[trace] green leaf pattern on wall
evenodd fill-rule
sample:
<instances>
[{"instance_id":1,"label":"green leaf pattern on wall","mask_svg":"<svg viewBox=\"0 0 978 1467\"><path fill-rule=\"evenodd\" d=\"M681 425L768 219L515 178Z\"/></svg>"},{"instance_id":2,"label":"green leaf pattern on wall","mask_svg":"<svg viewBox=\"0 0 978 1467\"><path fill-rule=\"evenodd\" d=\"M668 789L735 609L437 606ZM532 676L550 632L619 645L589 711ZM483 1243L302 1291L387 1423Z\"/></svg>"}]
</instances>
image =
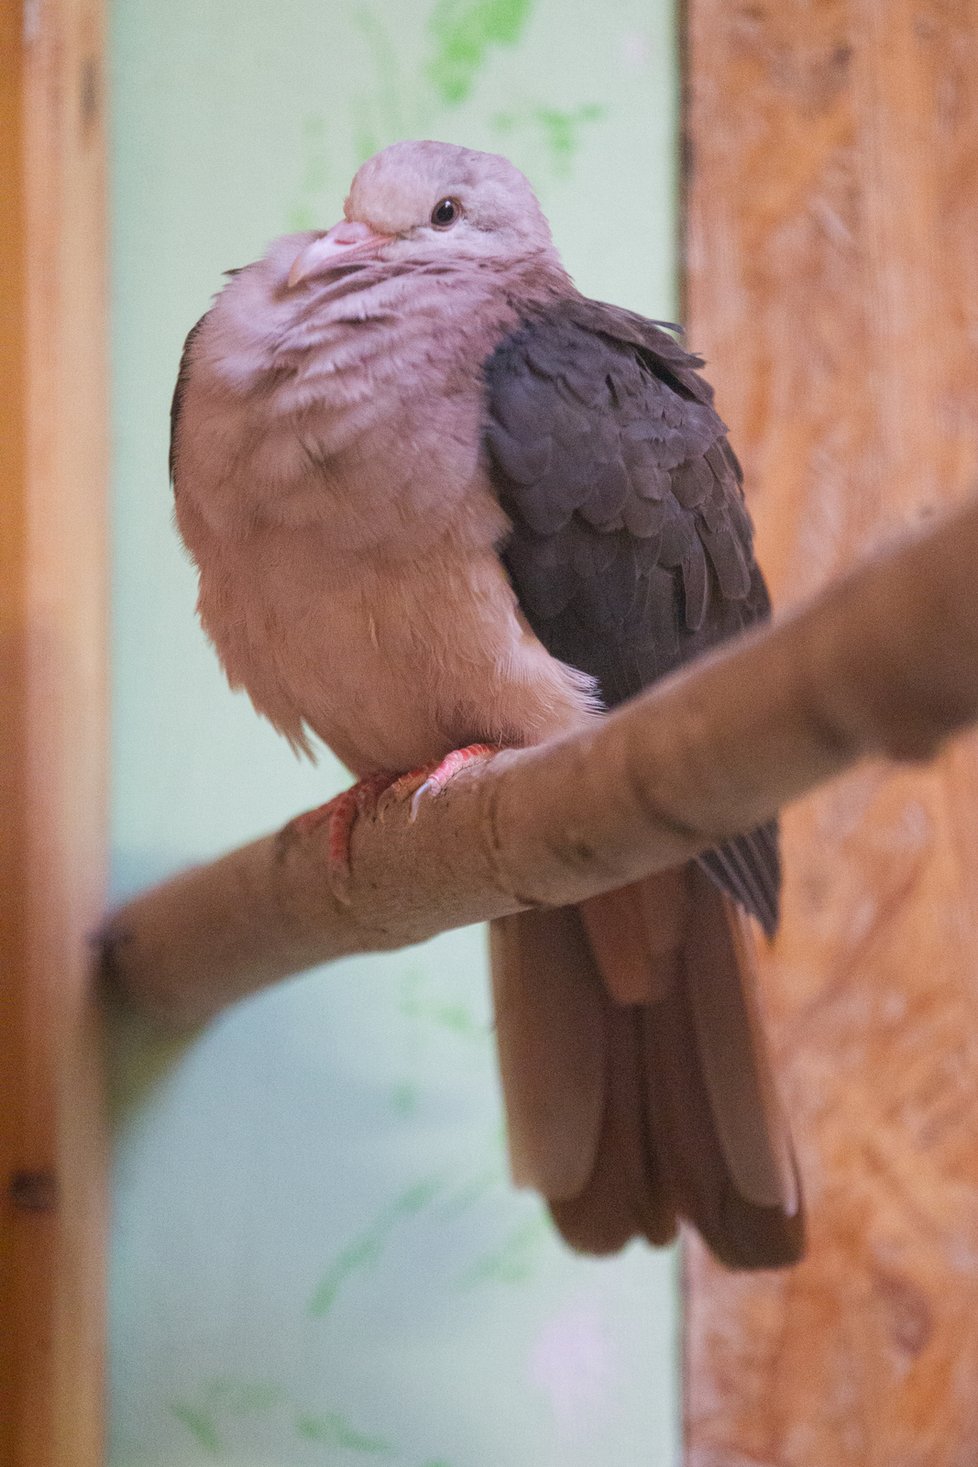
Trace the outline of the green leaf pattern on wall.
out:
<instances>
[{"instance_id":1,"label":"green leaf pattern on wall","mask_svg":"<svg viewBox=\"0 0 978 1467\"><path fill-rule=\"evenodd\" d=\"M308 1306L310 1315L316 1318L325 1317L330 1311L340 1289L347 1280L363 1269L368 1269L378 1261L389 1236L396 1228L399 1221L418 1212L437 1196L441 1184L435 1179L424 1179L414 1184L394 1199L364 1232L347 1244L329 1265L318 1282Z\"/></svg>"},{"instance_id":2,"label":"green leaf pattern on wall","mask_svg":"<svg viewBox=\"0 0 978 1467\"><path fill-rule=\"evenodd\" d=\"M436 45L435 53L425 70L427 79L444 102L450 105L464 101L471 93L490 47L494 45L512 46L518 42L532 10L532 0L440 0L428 20L428 30Z\"/></svg>"},{"instance_id":3,"label":"green leaf pattern on wall","mask_svg":"<svg viewBox=\"0 0 978 1467\"><path fill-rule=\"evenodd\" d=\"M419 69L406 69L382 10L363 4L350 13L350 24L363 38L371 81L359 87L353 101L349 132L353 145L349 171L389 142L409 136L444 136L452 131L452 116L462 104L478 100L479 82L496 48L515 48L523 37L534 10L534 0L438 0L422 28L425 59ZM593 99L567 109L524 99L508 110L488 113L488 123L501 150L521 134L537 139L548 168L559 177L568 177L584 131L605 117L607 108ZM306 117L301 142L305 160L298 199L288 215L291 229L324 226L321 199L329 173L325 158L336 151L336 130L329 134L323 114L315 113Z\"/></svg>"},{"instance_id":4,"label":"green leaf pattern on wall","mask_svg":"<svg viewBox=\"0 0 978 1467\"><path fill-rule=\"evenodd\" d=\"M250 1416L274 1416L282 1431L300 1441L336 1449L349 1457L390 1457L394 1449L388 1440L358 1428L340 1411L309 1412L298 1405L278 1386L222 1380L210 1383L197 1402L173 1402L170 1408L172 1416L184 1426L209 1457L219 1460L233 1455L242 1424Z\"/></svg>"}]
</instances>

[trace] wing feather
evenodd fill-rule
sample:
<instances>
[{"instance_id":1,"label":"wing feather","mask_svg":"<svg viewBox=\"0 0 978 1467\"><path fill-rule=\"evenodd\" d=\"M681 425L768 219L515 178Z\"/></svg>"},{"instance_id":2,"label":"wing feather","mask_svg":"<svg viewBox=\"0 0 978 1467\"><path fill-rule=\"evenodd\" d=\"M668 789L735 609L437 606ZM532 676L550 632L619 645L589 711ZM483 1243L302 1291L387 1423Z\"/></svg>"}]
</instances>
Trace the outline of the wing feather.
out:
<instances>
[{"instance_id":1,"label":"wing feather","mask_svg":"<svg viewBox=\"0 0 978 1467\"><path fill-rule=\"evenodd\" d=\"M770 614L768 595L753 553L752 528L743 498L741 470L699 368L703 364L657 324L615 308L574 296L535 314L501 344L486 364L487 408L486 444L497 494L513 526L502 555L529 625L552 655L596 677L606 705L616 705L681 664ZM777 923L780 880L776 825L729 841L701 859L709 875L772 932Z\"/></svg>"}]
</instances>

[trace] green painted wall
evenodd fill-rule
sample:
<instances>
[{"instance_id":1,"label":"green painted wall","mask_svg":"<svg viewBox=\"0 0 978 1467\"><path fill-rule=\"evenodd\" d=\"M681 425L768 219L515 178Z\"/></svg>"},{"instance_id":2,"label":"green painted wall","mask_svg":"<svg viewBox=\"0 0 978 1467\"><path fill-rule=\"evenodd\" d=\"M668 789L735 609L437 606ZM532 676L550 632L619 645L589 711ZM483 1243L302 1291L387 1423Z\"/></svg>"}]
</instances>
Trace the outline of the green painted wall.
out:
<instances>
[{"instance_id":1,"label":"green painted wall","mask_svg":"<svg viewBox=\"0 0 978 1467\"><path fill-rule=\"evenodd\" d=\"M241 1007L188 1042L163 1041L130 1022L114 1035L115 1201L111 1304L112 1467L385 1463L393 1467L625 1467L668 1463L677 1455L674 1261L637 1248L601 1264L572 1257L553 1238L537 1202L506 1183L481 932L469 930L399 955L343 962ZM229 268L253 258L279 231L336 221L351 173L365 155L400 136L435 136L509 153L535 181L569 266L583 290L658 316L673 314L676 84L672 8L668 0L421 0L365 4L296 0L117 0L112 19L114 106L115 725L114 850L117 894L276 826L345 782L334 762L305 767L226 685L193 617L194 578L174 536L165 467L168 405L182 339Z\"/></svg>"}]
</instances>

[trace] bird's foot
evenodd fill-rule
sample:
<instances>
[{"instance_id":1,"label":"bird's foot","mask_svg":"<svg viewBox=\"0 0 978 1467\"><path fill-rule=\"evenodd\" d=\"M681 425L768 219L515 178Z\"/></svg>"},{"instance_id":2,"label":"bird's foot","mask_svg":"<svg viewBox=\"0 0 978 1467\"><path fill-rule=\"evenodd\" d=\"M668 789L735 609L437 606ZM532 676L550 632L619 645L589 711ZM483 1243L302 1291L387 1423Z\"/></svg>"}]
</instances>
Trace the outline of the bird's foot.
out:
<instances>
[{"instance_id":1,"label":"bird's foot","mask_svg":"<svg viewBox=\"0 0 978 1467\"><path fill-rule=\"evenodd\" d=\"M500 745L474 744L451 752L440 761L397 776L387 773L379 773L367 777L321 806L295 817L285 830L304 839L327 824L327 878L329 886L337 900L346 905L350 903L351 865L350 845L354 824L363 815L382 815L387 805L410 799L410 821L416 819L423 796L439 794L461 769L476 760L486 759L500 751Z\"/></svg>"},{"instance_id":2,"label":"bird's foot","mask_svg":"<svg viewBox=\"0 0 978 1467\"><path fill-rule=\"evenodd\" d=\"M473 762L490 758L501 750L501 746L477 743L450 752L440 761L408 772L392 783L385 794L385 801L411 799L409 820L414 821L417 817L421 803L425 796L437 796L461 770Z\"/></svg>"},{"instance_id":3,"label":"bird's foot","mask_svg":"<svg viewBox=\"0 0 978 1467\"><path fill-rule=\"evenodd\" d=\"M360 781L321 806L297 816L287 827L288 831L302 837L307 837L325 824L328 828L327 849L327 882L335 897L344 905L349 905L351 873L350 845L353 827L360 815L376 813L380 796L398 781L392 774L375 774Z\"/></svg>"}]
</instances>

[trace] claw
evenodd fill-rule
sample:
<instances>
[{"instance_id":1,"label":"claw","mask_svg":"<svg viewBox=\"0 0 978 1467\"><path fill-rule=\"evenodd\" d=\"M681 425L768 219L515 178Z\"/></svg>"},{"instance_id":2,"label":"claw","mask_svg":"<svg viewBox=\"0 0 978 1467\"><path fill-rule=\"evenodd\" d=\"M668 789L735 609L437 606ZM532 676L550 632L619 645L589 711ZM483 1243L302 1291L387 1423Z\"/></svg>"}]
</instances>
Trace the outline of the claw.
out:
<instances>
[{"instance_id":1,"label":"claw","mask_svg":"<svg viewBox=\"0 0 978 1467\"><path fill-rule=\"evenodd\" d=\"M427 795L435 796L441 792L460 770L471 762L488 759L500 751L500 746L479 743L470 745L451 752L435 766L430 766L425 770L415 771L415 776L426 775L422 783L414 789L411 800L409 819L413 822L417 817L423 797Z\"/></svg>"},{"instance_id":2,"label":"claw","mask_svg":"<svg viewBox=\"0 0 978 1467\"><path fill-rule=\"evenodd\" d=\"M433 791L436 787L433 778L429 777L417 788L411 798L409 814L409 820L413 823L417 818L422 799L425 794Z\"/></svg>"}]
</instances>

